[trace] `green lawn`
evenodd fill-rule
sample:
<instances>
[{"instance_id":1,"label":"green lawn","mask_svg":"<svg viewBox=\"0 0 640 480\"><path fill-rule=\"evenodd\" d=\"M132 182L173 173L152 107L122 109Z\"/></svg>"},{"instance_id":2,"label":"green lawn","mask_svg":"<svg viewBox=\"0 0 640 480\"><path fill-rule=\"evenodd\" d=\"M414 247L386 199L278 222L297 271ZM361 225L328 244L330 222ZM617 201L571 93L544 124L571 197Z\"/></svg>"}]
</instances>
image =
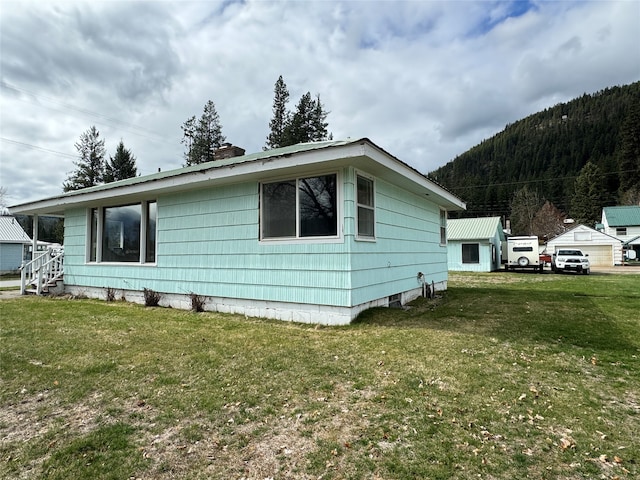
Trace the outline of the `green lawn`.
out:
<instances>
[{"instance_id":1,"label":"green lawn","mask_svg":"<svg viewBox=\"0 0 640 480\"><path fill-rule=\"evenodd\" d=\"M638 478L640 466L640 275L562 275L517 273L451 274L448 293L432 301L416 301L409 310L377 309L367 311L349 327L318 327L211 313L197 313L114 302L25 297L0 301L0 478L41 479L400 479L503 479L526 478L545 479Z\"/></svg>"}]
</instances>

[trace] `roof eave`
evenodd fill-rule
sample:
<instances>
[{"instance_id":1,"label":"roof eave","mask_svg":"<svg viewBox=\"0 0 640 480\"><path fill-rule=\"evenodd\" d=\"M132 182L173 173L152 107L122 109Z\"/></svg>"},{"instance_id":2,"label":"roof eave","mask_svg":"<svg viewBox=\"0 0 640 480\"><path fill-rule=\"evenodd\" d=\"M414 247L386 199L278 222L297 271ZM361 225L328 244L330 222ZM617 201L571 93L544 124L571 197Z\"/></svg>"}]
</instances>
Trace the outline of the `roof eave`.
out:
<instances>
[{"instance_id":1,"label":"roof eave","mask_svg":"<svg viewBox=\"0 0 640 480\"><path fill-rule=\"evenodd\" d=\"M358 158L363 159L369 158L381 166L384 174L395 176L397 180L411 186L413 193L423 194L439 205L449 210L465 210L467 204L411 167L385 151L366 138L350 142L337 142L317 148L290 152L285 150L282 154L266 155L248 155L245 161L222 165L212 162L201 167L174 170L161 175L156 174L71 192L42 200L11 206L10 211L14 214L64 216L65 210L83 206L141 200L163 193L177 192L206 186L233 183L250 179L260 180L267 176L295 169L312 169L320 163L348 164Z\"/></svg>"}]
</instances>

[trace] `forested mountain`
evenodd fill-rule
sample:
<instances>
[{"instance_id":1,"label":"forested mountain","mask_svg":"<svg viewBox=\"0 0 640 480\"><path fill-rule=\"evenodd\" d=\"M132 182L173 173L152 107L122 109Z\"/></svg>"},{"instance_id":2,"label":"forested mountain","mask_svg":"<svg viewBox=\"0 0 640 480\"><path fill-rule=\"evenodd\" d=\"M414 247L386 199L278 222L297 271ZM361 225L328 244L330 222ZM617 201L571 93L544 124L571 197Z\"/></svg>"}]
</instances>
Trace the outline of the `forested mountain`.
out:
<instances>
[{"instance_id":1,"label":"forested mountain","mask_svg":"<svg viewBox=\"0 0 640 480\"><path fill-rule=\"evenodd\" d=\"M561 103L506 126L503 131L484 141L428 175L467 202L468 210L461 215L469 217L499 215L509 219L514 199L522 196L523 189L533 194L540 207L547 201L565 215L576 217L581 213L580 202L588 202L597 212L604 206L637 202L640 191L640 81L630 85L611 87L593 94L585 94L567 103ZM582 190L591 192L591 197L587 200L579 195ZM596 182L585 190L584 185L587 181ZM577 220L585 222L594 220L588 216ZM582 172L584 178L576 182Z\"/></svg>"}]
</instances>

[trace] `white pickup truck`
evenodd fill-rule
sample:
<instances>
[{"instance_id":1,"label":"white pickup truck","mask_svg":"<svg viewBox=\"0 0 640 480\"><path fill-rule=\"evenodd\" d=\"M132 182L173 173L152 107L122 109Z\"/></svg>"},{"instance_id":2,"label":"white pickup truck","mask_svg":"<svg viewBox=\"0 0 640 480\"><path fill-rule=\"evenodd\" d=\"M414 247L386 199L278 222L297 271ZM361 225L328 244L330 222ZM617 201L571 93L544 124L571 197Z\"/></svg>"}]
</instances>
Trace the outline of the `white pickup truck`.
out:
<instances>
[{"instance_id":1,"label":"white pickup truck","mask_svg":"<svg viewBox=\"0 0 640 480\"><path fill-rule=\"evenodd\" d=\"M580 273L587 275L590 273L590 263L587 255L578 249L558 249L552 256L551 268L555 272L561 272L570 271Z\"/></svg>"}]
</instances>

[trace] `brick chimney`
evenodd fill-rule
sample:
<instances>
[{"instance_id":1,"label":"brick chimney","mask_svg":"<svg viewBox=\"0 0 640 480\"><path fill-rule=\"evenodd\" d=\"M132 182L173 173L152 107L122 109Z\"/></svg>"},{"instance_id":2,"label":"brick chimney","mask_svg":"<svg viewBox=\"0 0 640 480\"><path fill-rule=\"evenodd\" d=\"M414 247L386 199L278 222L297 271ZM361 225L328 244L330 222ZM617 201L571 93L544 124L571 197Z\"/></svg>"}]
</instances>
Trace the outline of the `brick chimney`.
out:
<instances>
[{"instance_id":1,"label":"brick chimney","mask_svg":"<svg viewBox=\"0 0 640 480\"><path fill-rule=\"evenodd\" d=\"M235 146L230 143L225 143L219 148L214 151L214 161L219 160L226 159L239 156L243 156L245 154L245 150L237 146Z\"/></svg>"}]
</instances>

